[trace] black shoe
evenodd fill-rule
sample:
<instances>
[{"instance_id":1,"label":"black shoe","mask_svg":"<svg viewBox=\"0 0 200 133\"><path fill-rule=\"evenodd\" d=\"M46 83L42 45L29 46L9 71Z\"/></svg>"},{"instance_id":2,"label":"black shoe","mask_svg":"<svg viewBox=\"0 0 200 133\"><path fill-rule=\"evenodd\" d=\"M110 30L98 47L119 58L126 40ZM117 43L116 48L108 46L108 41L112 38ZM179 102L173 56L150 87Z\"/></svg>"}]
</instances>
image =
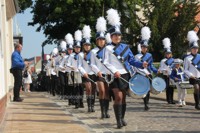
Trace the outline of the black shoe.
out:
<instances>
[{"instance_id":1,"label":"black shoe","mask_svg":"<svg viewBox=\"0 0 200 133\"><path fill-rule=\"evenodd\" d=\"M79 105L75 105L75 109L78 109L79 107Z\"/></svg>"},{"instance_id":2,"label":"black shoe","mask_svg":"<svg viewBox=\"0 0 200 133\"><path fill-rule=\"evenodd\" d=\"M200 110L200 109L199 105L195 105L195 109Z\"/></svg>"},{"instance_id":3,"label":"black shoe","mask_svg":"<svg viewBox=\"0 0 200 133\"><path fill-rule=\"evenodd\" d=\"M18 99L14 99L13 102L22 102L24 100L21 98L16 98Z\"/></svg>"},{"instance_id":4,"label":"black shoe","mask_svg":"<svg viewBox=\"0 0 200 133\"><path fill-rule=\"evenodd\" d=\"M145 111L148 111L149 109L148 105L147 107L146 105L144 108Z\"/></svg>"},{"instance_id":5,"label":"black shoe","mask_svg":"<svg viewBox=\"0 0 200 133\"><path fill-rule=\"evenodd\" d=\"M169 104L176 104L174 103L176 102L173 101L169 102Z\"/></svg>"},{"instance_id":6,"label":"black shoe","mask_svg":"<svg viewBox=\"0 0 200 133\"><path fill-rule=\"evenodd\" d=\"M82 108L84 108L84 104L82 103L80 103L79 107Z\"/></svg>"},{"instance_id":7,"label":"black shoe","mask_svg":"<svg viewBox=\"0 0 200 133\"><path fill-rule=\"evenodd\" d=\"M23 102L24 98L21 98L20 96L20 98Z\"/></svg>"}]
</instances>

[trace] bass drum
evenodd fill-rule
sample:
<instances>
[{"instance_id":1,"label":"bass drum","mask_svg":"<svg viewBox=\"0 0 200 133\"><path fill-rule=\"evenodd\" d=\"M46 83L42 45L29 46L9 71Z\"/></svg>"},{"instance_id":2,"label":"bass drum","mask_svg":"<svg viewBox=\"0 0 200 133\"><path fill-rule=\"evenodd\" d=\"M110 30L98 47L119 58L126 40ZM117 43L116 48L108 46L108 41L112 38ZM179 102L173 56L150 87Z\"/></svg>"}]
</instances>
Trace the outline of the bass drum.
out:
<instances>
[{"instance_id":1,"label":"bass drum","mask_svg":"<svg viewBox=\"0 0 200 133\"><path fill-rule=\"evenodd\" d=\"M149 92L150 88L150 84L149 79L142 75L138 74L134 75L129 81L129 86L130 90L129 93L132 98L141 98L145 96L143 95L145 95Z\"/></svg>"},{"instance_id":2,"label":"bass drum","mask_svg":"<svg viewBox=\"0 0 200 133\"><path fill-rule=\"evenodd\" d=\"M166 82L164 81L165 80L159 77L156 77L152 79L151 90L150 91L151 93L156 95L164 91L166 87Z\"/></svg>"}]
</instances>

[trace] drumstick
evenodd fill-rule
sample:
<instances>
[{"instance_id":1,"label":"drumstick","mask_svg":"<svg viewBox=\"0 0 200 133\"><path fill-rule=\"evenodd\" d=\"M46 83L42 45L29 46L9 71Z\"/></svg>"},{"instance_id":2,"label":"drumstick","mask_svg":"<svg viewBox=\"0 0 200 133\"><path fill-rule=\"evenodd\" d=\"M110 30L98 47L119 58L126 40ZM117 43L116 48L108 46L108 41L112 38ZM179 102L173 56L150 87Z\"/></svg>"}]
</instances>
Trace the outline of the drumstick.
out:
<instances>
[{"instance_id":1,"label":"drumstick","mask_svg":"<svg viewBox=\"0 0 200 133\"><path fill-rule=\"evenodd\" d=\"M149 75L145 74L146 77L152 81L152 79ZM136 68L139 72L143 73L142 76L144 73L142 71L137 68ZM156 86L158 83L155 82Z\"/></svg>"},{"instance_id":2,"label":"drumstick","mask_svg":"<svg viewBox=\"0 0 200 133\"><path fill-rule=\"evenodd\" d=\"M113 76L114 74L106 65L102 63L110 72ZM129 82L125 79L120 76L119 78L123 80L124 81L129 84ZM134 84L130 83L131 86L134 86Z\"/></svg>"}]
</instances>

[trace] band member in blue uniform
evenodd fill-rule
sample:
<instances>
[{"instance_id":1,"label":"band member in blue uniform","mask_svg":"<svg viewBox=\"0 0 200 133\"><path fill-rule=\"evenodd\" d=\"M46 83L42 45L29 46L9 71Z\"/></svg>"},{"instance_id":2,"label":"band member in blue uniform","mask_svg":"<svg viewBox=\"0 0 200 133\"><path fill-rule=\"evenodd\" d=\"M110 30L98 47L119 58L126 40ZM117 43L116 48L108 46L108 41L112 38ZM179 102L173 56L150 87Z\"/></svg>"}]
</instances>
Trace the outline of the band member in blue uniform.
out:
<instances>
[{"instance_id":1,"label":"band member in blue uniform","mask_svg":"<svg viewBox=\"0 0 200 133\"><path fill-rule=\"evenodd\" d=\"M51 71L51 89L50 93L54 96L55 96L56 83L57 77L55 70L56 64L55 60L58 55L58 49L56 48L54 48L52 52L51 59L51 69L50 67Z\"/></svg>"},{"instance_id":2,"label":"band member in blue uniform","mask_svg":"<svg viewBox=\"0 0 200 133\"><path fill-rule=\"evenodd\" d=\"M83 52L79 53L78 60L78 68L80 72L82 75L82 81L85 86L86 90L86 94L88 107L88 112L95 112L94 108L95 98L95 83L94 83L96 79L94 78L96 77L94 73L91 68L90 64L91 56L91 44L90 39L91 35L91 31L90 27L85 25L83 28L83 38L82 42L83 48Z\"/></svg>"},{"instance_id":3,"label":"band member in blue uniform","mask_svg":"<svg viewBox=\"0 0 200 133\"><path fill-rule=\"evenodd\" d=\"M64 63L66 59L65 60L66 56L66 43L63 39L60 44L61 48L61 57L59 61L58 60L59 64L58 62L59 66L59 73L60 87L61 93L60 91L61 97L61 99L64 99L64 90L65 92L67 88L66 87L67 82L66 79L66 69L64 65Z\"/></svg>"},{"instance_id":4,"label":"band member in blue uniform","mask_svg":"<svg viewBox=\"0 0 200 133\"><path fill-rule=\"evenodd\" d=\"M177 105L180 107L184 106L186 105L185 101L185 97L187 92L185 88L181 88L180 83L185 81L185 77L186 78L182 68L181 65L184 62L180 59L174 59L174 67L171 73L170 78L171 79L175 82L176 87L178 91L178 101Z\"/></svg>"},{"instance_id":5,"label":"band member in blue uniform","mask_svg":"<svg viewBox=\"0 0 200 133\"><path fill-rule=\"evenodd\" d=\"M173 99L174 90L173 86L170 86L170 84L172 84L170 80L171 70L172 72L174 59L172 56L171 45L170 39L168 38L164 38L163 41L164 48L165 50L164 49L165 54L165 58L161 60L160 65L159 71L160 69L160 71L163 75L163 77L166 83L166 100L168 103L169 104L175 104L174 100Z\"/></svg>"},{"instance_id":6,"label":"band member in blue uniform","mask_svg":"<svg viewBox=\"0 0 200 133\"><path fill-rule=\"evenodd\" d=\"M194 95L195 105L195 109L200 110L199 101L200 81L199 83L200 77L200 54L198 54L198 48L199 50L198 42L197 42L199 39L195 31L189 31L187 37L187 38L189 42L189 46L191 53L191 54L187 56L184 60L184 70L185 74L189 77L189 81L194 87Z\"/></svg>"},{"instance_id":7,"label":"band member in blue uniform","mask_svg":"<svg viewBox=\"0 0 200 133\"><path fill-rule=\"evenodd\" d=\"M151 54L149 53L148 52L148 43L150 38L150 34L151 32L149 28L150 27L144 27L141 29L141 33L142 39L139 45L141 46L141 53L136 55L135 58L142 62L146 62L148 63L148 67L143 69L137 69L138 72L147 75L147 77L152 79L152 74L151 74L152 72L156 74L157 74L158 71L157 70L154 66L153 63L153 58ZM149 102L150 94L150 90L143 99L144 103L144 109L145 111L149 110L148 104Z\"/></svg>"},{"instance_id":8,"label":"band member in blue uniform","mask_svg":"<svg viewBox=\"0 0 200 133\"><path fill-rule=\"evenodd\" d=\"M69 57L67 65L67 67L71 68L74 71L71 71L72 75L73 85L74 86L73 91L73 96L75 99L75 107L76 109L80 108L84 108L83 100L84 90L82 86L82 81L80 72L78 70L78 54L80 53L81 49L82 32L79 30L78 29L75 33L74 38L75 38L74 51Z\"/></svg>"},{"instance_id":9,"label":"band member in blue uniform","mask_svg":"<svg viewBox=\"0 0 200 133\"><path fill-rule=\"evenodd\" d=\"M136 61L133 54L130 49L128 45L121 43L120 18L118 13L117 10L111 9L110 8L107 12L108 16L107 14L108 23L113 26L108 30L111 36L112 44L107 46L106 45L104 63L105 65L114 77L114 81L110 84L110 89L112 89L115 98L113 107L117 123L117 128L120 128L127 125L126 121L124 119L125 114L126 110L126 92L128 88L128 84L123 80L120 79L122 78L128 81L130 77L129 71L130 71L131 65L142 68L147 66L146 62L143 63L139 61Z\"/></svg>"},{"instance_id":10,"label":"band member in blue uniform","mask_svg":"<svg viewBox=\"0 0 200 133\"><path fill-rule=\"evenodd\" d=\"M101 111L101 118L108 118L111 116L108 114L109 104L109 94L108 85L105 80L105 75L109 73L109 72L105 66L104 67L103 61L105 50L105 38L106 24L106 20L102 17L101 17L97 19L96 30L97 28L96 39L96 43L97 47L92 50L91 57L91 65L92 69L97 76L97 84L99 91L99 99Z\"/></svg>"},{"instance_id":11,"label":"band member in blue uniform","mask_svg":"<svg viewBox=\"0 0 200 133\"><path fill-rule=\"evenodd\" d=\"M65 57L65 59L63 63L65 68L67 80L67 87L65 92L64 92L66 95L68 99L68 105L75 105L73 94L73 83L71 75L71 70L72 72L71 68L67 67L68 60L73 51L73 47L74 41L72 36L69 32L65 37L65 39L67 43L67 53Z\"/></svg>"}]
</instances>

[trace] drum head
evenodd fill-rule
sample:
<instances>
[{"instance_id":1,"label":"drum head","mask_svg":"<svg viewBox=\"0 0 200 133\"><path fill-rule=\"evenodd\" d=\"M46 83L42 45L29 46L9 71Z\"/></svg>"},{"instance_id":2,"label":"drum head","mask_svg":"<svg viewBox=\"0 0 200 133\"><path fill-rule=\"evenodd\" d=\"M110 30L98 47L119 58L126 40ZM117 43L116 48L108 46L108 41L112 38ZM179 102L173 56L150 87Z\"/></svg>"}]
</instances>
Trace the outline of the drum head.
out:
<instances>
[{"instance_id":1,"label":"drum head","mask_svg":"<svg viewBox=\"0 0 200 133\"><path fill-rule=\"evenodd\" d=\"M142 96L144 95L147 94L150 89L150 84L149 79L139 74L137 74L133 76L129 81L129 87L132 93L133 92L135 95Z\"/></svg>"},{"instance_id":2,"label":"drum head","mask_svg":"<svg viewBox=\"0 0 200 133\"><path fill-rule=\"evenodd\" d=\"M157 91L161 92L166 88L166 84L164 80L162 78L158 77L157 77L153 79L152 82L152 87Z\"/></svg>"}]
</instances>

